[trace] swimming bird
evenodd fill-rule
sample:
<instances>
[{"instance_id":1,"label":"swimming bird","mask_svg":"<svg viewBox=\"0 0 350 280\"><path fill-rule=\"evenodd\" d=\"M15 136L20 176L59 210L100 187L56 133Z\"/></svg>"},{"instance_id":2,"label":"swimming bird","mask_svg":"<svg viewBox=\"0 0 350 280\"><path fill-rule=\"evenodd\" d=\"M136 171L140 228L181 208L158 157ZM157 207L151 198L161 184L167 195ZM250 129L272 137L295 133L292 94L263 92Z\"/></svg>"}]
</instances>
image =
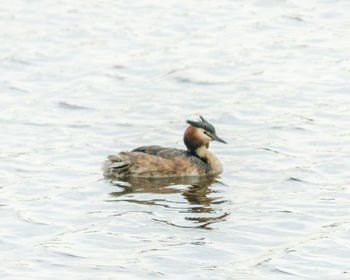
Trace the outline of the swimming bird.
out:
<instances>
[{"instance_id":1,"label":"swimming bird","mask_svg":"<svg viewBox=\"0 0 350 280\"><path fill-rule=\"evenodd\" d=\"M199 121L193 121L189 120L185 121L190 125L186 129L184 135L184 140L187 150L157 146L153 145L139 147L129 152L121 152L117 155L110 155L104 164L103 170L105 177L122 179L133 178L170 178L200 176L215 176L222 173L223 169L221 164L215 155L208 151L209 142L216 141L227 144L226 142L217 136L214 126L201 116Z\"/></svg>"}]
</instances>

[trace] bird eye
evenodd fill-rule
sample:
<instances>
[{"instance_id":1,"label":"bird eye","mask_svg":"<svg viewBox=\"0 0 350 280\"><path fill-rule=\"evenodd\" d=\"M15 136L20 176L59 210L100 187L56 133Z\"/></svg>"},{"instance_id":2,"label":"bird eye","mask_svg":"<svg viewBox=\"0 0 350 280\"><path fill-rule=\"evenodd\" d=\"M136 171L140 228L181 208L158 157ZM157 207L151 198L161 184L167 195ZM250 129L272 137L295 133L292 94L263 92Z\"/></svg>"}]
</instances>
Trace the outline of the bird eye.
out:
<instances>
[{"instance_id":1,"label":"bird eye","mask_svg":"<svg viewBox=\"0 0 350 280\"><path fill-rule=\"evenodd\" d=\"M209 135L207 136L212 137L212 135L208 133L208 132L204 130L204 134Z\"/></svg>"}]
</instances>

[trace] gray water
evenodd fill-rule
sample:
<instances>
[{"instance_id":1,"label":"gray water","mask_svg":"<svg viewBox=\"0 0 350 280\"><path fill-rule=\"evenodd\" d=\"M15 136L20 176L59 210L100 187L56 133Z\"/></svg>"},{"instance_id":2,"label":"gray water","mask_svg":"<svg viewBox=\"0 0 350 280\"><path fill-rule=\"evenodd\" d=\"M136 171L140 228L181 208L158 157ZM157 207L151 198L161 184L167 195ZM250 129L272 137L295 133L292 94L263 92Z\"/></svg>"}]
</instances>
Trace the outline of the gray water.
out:
<instances>
[{"instance_id":1,"label":"gray water","mask_svg":"<svg viewBox=\"0 0 350 280\"><path fill-rule=\"evenodd\" d=\"M303 279L350 279L350 124L350 1L300 1L286 0L228 1L168 0L164 1L60 0L2 0L0 8L0 210L0 279ZM222 161L224 173L214 181L194 183L135 182L131 184L103 179L101 167L107 155L149 144L183 148L182 138L186 119L197 119L200 114L215 125L218 133L229 144L213 143L209 149Z\"/></svg>"}]
</instances>

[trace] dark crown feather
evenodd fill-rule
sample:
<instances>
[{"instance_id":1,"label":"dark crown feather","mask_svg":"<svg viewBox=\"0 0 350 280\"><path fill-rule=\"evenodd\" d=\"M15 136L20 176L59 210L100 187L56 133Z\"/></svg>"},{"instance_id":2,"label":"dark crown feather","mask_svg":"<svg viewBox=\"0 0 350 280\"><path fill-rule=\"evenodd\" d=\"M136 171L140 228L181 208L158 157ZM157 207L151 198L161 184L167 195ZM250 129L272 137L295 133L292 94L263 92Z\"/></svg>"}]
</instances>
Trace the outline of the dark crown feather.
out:
<instances>
[{"instance_id":1,"label":"dark crown feather","mask_svg":"<svg viewBox=\"0 0 350 280\"><path fill-rule=\"evenodd\" d=\"M200 117L201 121L195 121L187 120L186 122L189 124L198 128L202 128L208 131L213 134L215 134L215 129L213 125L212 125L201 116Z\"/></svg>"}]
</instances>

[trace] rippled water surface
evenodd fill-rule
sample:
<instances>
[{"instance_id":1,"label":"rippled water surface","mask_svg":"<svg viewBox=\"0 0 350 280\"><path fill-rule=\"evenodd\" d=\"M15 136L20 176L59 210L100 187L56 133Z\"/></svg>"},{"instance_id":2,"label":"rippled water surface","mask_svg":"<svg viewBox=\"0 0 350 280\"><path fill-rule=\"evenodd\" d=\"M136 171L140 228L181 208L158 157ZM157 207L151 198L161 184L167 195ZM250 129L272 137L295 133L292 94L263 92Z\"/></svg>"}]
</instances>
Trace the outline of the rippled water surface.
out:
<instances>
[{"instance_id":1,"label":"rippled water surface","mask_svg":"<svg viewBox=\"0 0 350 280\"><path fill-rule=\"evenodd\" d=\"M292 0L222 1L171 0L167 1L83 1L3 0L0 9L0 167L0 208L1 218L0 241L0 279L322 279L350 279L350 47L350 1L296 1ZM225 172L214 180L166 182L156 181L112 182L103 178L101 168L107 155L142 145L153 144L181 148L186 119L196 119L201 114L215 125L218 134L230 144L213 143L210 148L220 159Z\"/></svg>"}]
</instances>

